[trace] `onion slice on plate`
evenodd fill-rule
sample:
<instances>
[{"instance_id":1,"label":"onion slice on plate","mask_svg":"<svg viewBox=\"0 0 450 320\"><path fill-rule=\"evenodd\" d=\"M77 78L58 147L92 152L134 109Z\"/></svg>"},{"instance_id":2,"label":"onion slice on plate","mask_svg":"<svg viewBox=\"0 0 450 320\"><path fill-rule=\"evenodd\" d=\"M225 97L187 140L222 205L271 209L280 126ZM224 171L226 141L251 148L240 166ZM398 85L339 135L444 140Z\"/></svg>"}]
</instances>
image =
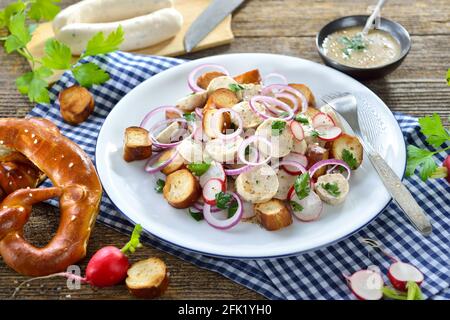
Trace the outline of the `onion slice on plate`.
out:
<instances>
[{"instance_id":1,"label":"onion slice on plate","mask_svg":"<svg viewBox=\"0 0 450 320\"><path fill-rule=\"evenodd\" d=\"M190 89L194 92L201 92L205 91L204 89L200 88L197 84L197 75L200 71L204 69L209 68L215 69L220 71L229 77L229 73L227 69L220 65L216 64L203 64L199 66L192 70L188 77L188 85Z\"/></svg>"},{"instance_id":2,"label":"onion slice on plate","mask_svg":"<svg viewBox=\"0 0 450 320\"><path fill-rule=\"evenodd\" d=\"M265 138L261 136L254 135L247 138L243 141L239 147L238 152L238 159L243 163L252 166L257 166L263 164L264 164L270 161L272 152L272 145L270 141ZM268 149L268 153L267 151L268 156L267 157L260 160L259 159L254 162L247 160L245 156L245 152L246 148L250 146L253 143L262 143L266 145Z\"/></svg>"},{"instance_id":3,"label":"onion slice on plate","mask_svg":"<svg viewBox=\"0 0 450 320\"><path fill-rule=\"evenodd\" d=\"M316 163L309 168L309 172L311 177L313 176L315 172L321 168L321 167L330 165L335 166L340 166L344 168L347 172L348 173L346 178L349 180L351 175L351 170L348 164L344 161L336 159L328 159L326 160L322 160Z\"/></svg>"},{"instance_id":4,"label":"onion slice on plate","mask_svg":"<svg viewBox=\"0 0 450 320\"><path fill-rule=\"evenodd\" d=\"M140 124L140 127L149 130L146 128L148 123L153 116L162 111L171 111L179 114L181 119L182 117L183 119L183 114L181 110L174 106L161 106L152 110L146 114Z\"/></svg>"},{"instance_id":5,"label":"onion slice on plate","mask_svg":"<svg viewBox=\"0 0 450 320\"><path fill-rule=\"evenodd\" d=\"M205 204L203 212L204 217L208 224L217 229L224 230L229 229L236 225L241 220L243 213L243 204L241 199L236 193L232 192L231 194L233 198L237 201L238 207L236 212L231 218L223 220L215 218L212 213L211 208L212 208L209 204Z\"/></svg>"},{"instance_id":6,"label":"onion slice on plate","mask_svg":"<svg viewBox=\"0 0 450 320\"><path fill-rule=\"evenodd\" d=\"M216 111L213 116L212 121L213 125L212 126L214 133L218 139L226 140L230 140L235 138L239 136L242 132L243 128L243 121L241 117L236 111L229 108L221 108ZM233 133L228 134L224 134L220 131L218 126L219 122L219 118L222 114L228 112L226 113L230 113L231 118L237 120L238 124L238 126Z\"/></svg>"},{"instance_id":7,"label":"onion slice on plate","mask_svg":"<svg viewBox=\"0 0 450 320\"><path fill-rule=\"evenodd\" d=\"M263 79L263 81L262 81L265 86L268 86L268 80L273 78L277 78L281 80L281 83L278 84L282 84L286 85L288 84L288 80L287 79L284 75L277 73L268 73Z\"/></svg>"},{"instance_id":8,"label":"onion slice on plate","mask_svg":"<svg viewBox=\"0 0 450 320\"><path fill-rule=\"evenodd\" d=\"M275 98L267 96L253 96L249 101L249 105L254 113L258 114L261 118L266 119L281 119L286 121L291 120L294 116L294 111L290 106L283 102ZM284 117L272 117L266 114L259 111L256 107L256 103L259 103L264 106L268 109L273 113L280 114L286 112L288 115ZM281 111L274 106L281 108L284 111Z\"/></svg>"},{"instance_id":9,"label":"onion slice on plate","mask_svg":"<svg viewBox=\"0 0 450 320\"><path fill-rule=\"evenodd\" d=\"M292 152L291 153L284 157L282 161L279 164L280 167L289 174L292 175L298 175L307 172L306 168L308 163L307 157L303 155L298 153Z\"/></svg>"},{"instance_id":10,"label":"onion slice on plate","mask_svg":"<svg viewBox=\"0 0 450 320\"><path fill-rule=\"evenodd\" d=\"M303 93L296 89L288 85L277 84L273 84L262 89L261 94L264 95L273 95L277 93L287 92L292 94L300 99L301 103L301 107L302 107L300 112L303 113L307 111L308 106L308 102L306 98Z\"/></svg>"},{"instance_id":11,"label":"onion slice on plate","mask_svg":"<svg viewBox=\"0 0 450 320\"><path fill-rule=\"evenodd\" d=\"M178 154L178 151L175 151L172 156L168 159L162 162L160 162L156 161L160 158L160 154L154 154L147 162L144 168L146 172L151 174L156 173L162 170L174 160ZM156 166L153 165L157 164L156 165Z\"/></svg>"},{"instance_id":12,"label":"onion slice on plate","mask_svg":"<svg viewBox=\"0 0 450 320\"><path fill-rule=\"evenodd\" d=\"M180 144L184 139L192 137L192 136L196 130L196 127L194 122L192 126L191 132L189 135L178 141L169 143L162 143L157 140L157 138L154 133L156 131L162 127L169 124L174 122L178 122L183 124L187 124L187 120L183 118L178 118L180 119L168 119L158 122L152 126L149 130L149 136L152 141L152 144L156 147L158 147L164 149L174 147Z\"/></svg>"}]
</instances>

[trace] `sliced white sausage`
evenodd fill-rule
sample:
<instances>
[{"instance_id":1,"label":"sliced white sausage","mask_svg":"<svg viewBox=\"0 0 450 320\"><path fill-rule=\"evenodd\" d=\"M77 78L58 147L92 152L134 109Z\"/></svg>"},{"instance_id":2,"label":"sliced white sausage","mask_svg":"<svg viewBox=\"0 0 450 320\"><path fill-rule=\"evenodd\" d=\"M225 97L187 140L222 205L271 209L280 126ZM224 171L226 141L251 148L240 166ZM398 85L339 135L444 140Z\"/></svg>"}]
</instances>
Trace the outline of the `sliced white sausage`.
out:
<instances>
[{"instance_id":1,"label":"sliced white sausage","mask_svg":"<svg viewBox=\"0 0 450 320\"><path fill-rule=\"evenodd\" d=\"M345 199L349 191L349 184L347 180L343 175L338 173L339 174L327 174L320 176L315 184L315 188L316 192L322 200L327 203L332 205L336 205L342 203Z\"/></svg>"},{"instance_id":2,"label":"sliced white sausage","mask_svg":"<svg viewBox=\"0 0 450 320\"><path fill-rule=\"evenodd\" d=\"M293 136L288 124L285 120L275 119L266 119L256 130L256 135L263 136L272 143L272 149L271 156L275 158L280 158L285 156L290 153L293 148ZM276 132L279 134L275 134L272 126L275 121L280 121L285 122L285 126L283 130ZM269 150L266 144L261 143L258 147L261 152L267 155Z\"/></svg>"},{"instance_id":3,"label":"sliced white sausage","mask_svg":"<svg viewBox=\"0 0 450 320\"><path fill-rule=\"evenodd\" d=\"M181 110L184 112L191 112L195 110L195 108L203 108L206 102L207 98L207 92L197 92L189 95L177 101L176 106Z\"/></svg>"},{"instance_id":4,"label":"sliced white sausage","mask_svg":"<svg viewBox=\"0 0 450 320\"><path fill-rule=\"evenodd\" d=\"M244 88L236 93L238 93L238 97L242 100L247 101L251 99L253 97L260 94L262 87L261 85L257 84L241 84L241 87Z\"/></svg>"},{"instance_id":5,"label":"sliced white sausage","mask_svg":"<svg viewBox=\"0 0 450 320\"><path fill-rule=\"evenodd\" d=\"M220 76L213 79L212 79L207 88L207 90L208 94L209 94L216 90L221 88L230 89L230 85L234 84L235 85L239 84L231 77L229 76Z\"/></svg>"},{"instance_id":6,"label":"sliced white sausage","mask_svg":"<svg viewBox=\"0 0 450 320\"><path fill-rule=\"evenodd\" d=\"M175 141L175 138L180 138L176 136L179 131L180 127L179 123L177 122L172 122L171 124L164 129L156 136L156 140L160 143L166 143L164 144L170 143Z\"/></svg>"},{"instance_id":7,"label":"sliced white sausage","mask_svg":"<svg viewBox=\"0 0 450 320\"><path fill-rule=\"evenodd\" d=\"M55 38L69 46L73 54L80 55L85 48L87 43L96 33L101 32L107 35L116 30L119 25L121 25L125 34L124 39L119 49L127 51L144 48L161 42L174 36L180 31L183 21L182 15L176 10L172 8L166 8L144 15L120 21L99 23L73 23L65 25L55 33Z\"/></svg>"},{"instance_id":8,"label":"sliced white sausage","mask_svg":"<svg viewBox=\"0 0 450 320\"><path fill-rule=\"evenodd\" d=\"M265 202L273 198L277 193L279 185L277 175L273 169L267 165L261 165L239 175L236 180L236 189L238 194L246 201L254 203L260 203Z\"/></svg>"},{"instance_id":9,"label":"sliced white sausage","mask_svg":"<svg viewBox=\"0 0 450 320\"><path fill-rule=\"evenodd\" d=\"M292 151L301 154L305 154L307 150L307 144L305 140L304 139L300 141L294 138L293 147Z\"/></svg>"},{"instance_id":10,"label":"sliced white sausage","mask_svg":"<svg viewBox=\"0 0 450 320\"><path fill-rule=\"evenodd\" d=\"M244 139L240 137L236 137L236 138L232 140L228 140L214 139L207 142L205 148L206 153L214 160L221 163L234 163L237 155L238 149L243 140Z\"/></svg>"},{"instance_id":11,"label":"sliced white sausage","mask_svg":"<svg viewBox=\"0 0 450 320\"><path fill-rule=\"evenodd\" d=\"M277 176L279 185L278 190L274 198L281 200L286 200L288 197L288 193L292 186L293 186L297 177L298 176L289 174L284 170L280 168L277 173Z\"/></svg>"},{"instance_id":12,"label":"sliced white sausage","mask_svg":"<svg viewBox=\"0 0 450 320\"><path fill-rule=\"evenodd\" d=\"M204 152L202 144L192 139L186 139L177 146L177 149L180 154L187 162L192 163L210 162L211 158Z\"/></svg>"},{"instance_id":13,"label":"sliced white sausage","mask_svg":"<svg viewBox=\"0 0 450 320\"><path fill-rule=\"evenodd\" d=\"M246 129L250 128L254 128L263 122L263 119L254 112L251 108L248 102L249 101L243 101L239 103L232 107L232 109L238 113L243 121L243 128ZM263 113L265 112L265 108L260 103L256 103L255 108L259 111Z\"/></svg>"}]
</instances>

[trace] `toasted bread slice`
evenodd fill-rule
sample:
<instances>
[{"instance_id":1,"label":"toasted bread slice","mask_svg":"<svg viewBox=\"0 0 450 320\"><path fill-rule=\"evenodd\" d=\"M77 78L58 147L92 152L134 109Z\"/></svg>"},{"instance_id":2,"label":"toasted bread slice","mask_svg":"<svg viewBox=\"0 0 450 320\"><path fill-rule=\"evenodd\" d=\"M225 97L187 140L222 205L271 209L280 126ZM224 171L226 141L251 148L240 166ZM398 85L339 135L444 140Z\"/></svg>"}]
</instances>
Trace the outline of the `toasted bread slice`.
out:
<instances>
[{"instance_id":1,"label":"toasted bread slice","mask_svg":"<svg viewBox=\"0 0 450 320\"><path fill-rule=\"evenodd\" d=\"M139 160L143 160L149 158L152 154L152 144L148 135L148 131L146 129L138 127L130 127L125 129L124 149L124 153L123 157L125 161L129 162Z\"/></svg>"},{"instance_id":2,"label":"toasted bread slice","mask_svg":"<svg viewBox=\"0 0 450 320\"><path fill-rule=\"evenodd\" d=\"M305 97L308 102L308 106L311 107L315 108L316 104L315 98L312 92L309 87L303 84L299 84L291 83L289 86L301 92Z\"/></svg>"},{"instance_id":3,"label":"toasted bread slice","mask_svg":"<svg viewBox=\"0 0 450 320\"><path fill-rule=\"evenodd\" d=\"M262 80L261 81L261 76L259 71L258 69L254 69L234 77L234 80L239 83L242 84L260 84Z\"/></svg>"},{"instance_id":4,"label":"toasted bread slice","mask_svg":"<svg viewBox=\"0 0 450 320\"><path fill-rule=\"evenodd\" d=\"M343 154L345 149L350 152L356 160L356 164L350 168L354 170L360 166L363 160L363 148L358 138L349 134L343 133L342 135L332 142L331 152L331 156L336 159L344 160Z\"/></svg>"},{"instance_id":5,"label":"toasted bread slice","mask_svg":"<svg viewBox=\"0 0 450 320\"><path fill-rule=\"evenodd\" d=\"M200 88L205 89L207 89L208 86L213 79L221 76L225 76L225 74L221 72L213 71L211 72L207 72L201 75L197 80L197 84Z\"/></svg>"},{"instance_id":6,"label":"toasted bread slice","mask_svg":"<svg viewBox=\"0 0 450 320\"><path fill-rule=\"evenodd\" d=\"M201 194L201 189L198 181L192 174L189 170L185 169L181 169L172 173L168 175L166 181L163 191L164 198L167 200L170 205L176 208L187 208L194 204L197 201Z\"/></svg>"},{"instance_id":7,"label":"toasted bread slice","mask_svg":"<svg viewBox=\"0 0 450 320\"><path fill-rule=\"evenodd\" d=\"M95 106L94 99L92 95L86 88L76 85L75 85L61 91L59 95L60 111L61 115L65 122L75 125L79 124L85 121L93 111Z\"/></svg>"},{"instance_id":8,"label":"toasted bread slice","mask_svg":"<svg viewBox=\"0 0 450 320\"><path fill-rule=\"evenodd\" d=\"M133 264L127 271L126 285L130 293L135 296L141 298L155 298L161 296L166 290L169 283L169 272L165 263L160 258L148 258L150 259L143 260Z\"/></svg>"},{"instance_id":9,"label":"toasted bread slice","mask_svg":"<svg viewBox=\"0 0 450 320\"><path fill-rule=\"evenodd\" d=\"M274 231L289 226L292 222L292 216L283 201L276 199L272 199L268 201L263 203L255 204L254 207L256 215L256 220L266 229L270 231Z\"/></svg>"},{"instance_id":10,"label":"toasted bread slice","mask_svg":"<svg viewBox=\"0 0 450 320\"><path fill-rule=\"evenodd\" d=\"M315 144L310 144L312 145L309 145L306 152L306 156L308 160L308 168L309 168L316 163L322 160L325 160L329 158L329 153L328 149L327 149ZM323 166L323 167L316 171L313 177L316 178L326 173L326 166Z\"/></svg>"},{"instance_id":11,"label":"toasted bread slice","mask_svg":"<svg viewBox=\"0 0 450 320\"><path fill-rule=\"evenodd\" d=\"M175 148L172 148L161 153L160 157L158 158L158 162L163 162L171 158L176 151L177 153L177 154L173 160L165 167L160 171L165 174L168 175L176 171L184 168L185 166L185 162L182 156L178 153Z\"/></svg>"},{"instance_id":12,"label":"toasted bread slice","mask_svg":"<svg viewBox=\"0 0 450 320\"><path fill-rule=\"evenodd\" d=\"M204 133L206 135L210 138L216 138L216 134L213 129L214 114L217 112L217 109L209 108L211 109L206 109L204 110L202 122ZM216 125L217 125L220 131L221 132L225 134L227 129L230 128L231 124L231 117L227 111L220 116Z\"/></svg>"},{"instance_id":13,"label":"toasted bread slice","mask_svg":"<svg viewBox=\"0 0 450 320\"><path fill-rule=\"evenodd\" d=\"M220 88L216 90L209 96L208 101L208 106L209 108L212 104L215 108L230 108L237 104L239 100L235 93L232 91L228 89L222 88Z\"/></svg>"}]
</instances>

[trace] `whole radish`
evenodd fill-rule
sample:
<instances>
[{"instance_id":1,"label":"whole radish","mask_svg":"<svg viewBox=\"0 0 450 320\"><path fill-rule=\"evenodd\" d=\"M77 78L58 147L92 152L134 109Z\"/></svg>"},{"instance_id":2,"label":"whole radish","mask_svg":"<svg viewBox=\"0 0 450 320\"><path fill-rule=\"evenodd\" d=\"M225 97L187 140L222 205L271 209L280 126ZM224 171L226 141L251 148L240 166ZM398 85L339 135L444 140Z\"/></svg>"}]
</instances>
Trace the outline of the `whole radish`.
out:
<instances>
[{"instance_id":1,"label":"whole radish","mask_svg":"<svg viewBox=\"0 0 450 320\"><path fill-rule=\"evenodd\" d=\"M447 169L446 170L447 175L446 176L447 181L450 183L450 155L448 155L443 163L443 168Z\"/></svg>"}]
</instances>

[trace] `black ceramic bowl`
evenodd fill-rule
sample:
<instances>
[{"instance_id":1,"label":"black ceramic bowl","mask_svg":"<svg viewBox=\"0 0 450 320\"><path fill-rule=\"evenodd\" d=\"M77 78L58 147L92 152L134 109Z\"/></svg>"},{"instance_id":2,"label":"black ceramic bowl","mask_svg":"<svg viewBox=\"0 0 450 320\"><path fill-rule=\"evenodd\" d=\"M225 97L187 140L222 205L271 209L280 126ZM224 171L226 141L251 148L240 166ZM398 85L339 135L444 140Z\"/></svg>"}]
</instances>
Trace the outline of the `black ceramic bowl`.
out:
<instances>
[{"instance_id":1,"label":"black ceramic bowl","mask_svg":"<svg viewBox=\"0 0 450 320\"><path fill-rule=\"evenodd\" d=\"M365 24L368 17L367 15L356 15L354 16L346 16L333 21L324 26L319 32L316 37L316 46L321 57L325 64L343 72L355 78L362 79L366 79L382 77L395 70L401 63L410 51L411 45L410 35L404 27L398 23L381 17L380 29L390 33L399 43L401 48L401 52L398 59L388 64L382 66L371 68L360 68L347 66L340 63L325 56L322 45L324 40L329 34L347 27L359 26L364 27Z\"/></svg>"}]
</instances>

